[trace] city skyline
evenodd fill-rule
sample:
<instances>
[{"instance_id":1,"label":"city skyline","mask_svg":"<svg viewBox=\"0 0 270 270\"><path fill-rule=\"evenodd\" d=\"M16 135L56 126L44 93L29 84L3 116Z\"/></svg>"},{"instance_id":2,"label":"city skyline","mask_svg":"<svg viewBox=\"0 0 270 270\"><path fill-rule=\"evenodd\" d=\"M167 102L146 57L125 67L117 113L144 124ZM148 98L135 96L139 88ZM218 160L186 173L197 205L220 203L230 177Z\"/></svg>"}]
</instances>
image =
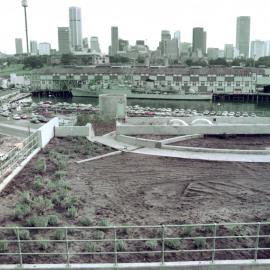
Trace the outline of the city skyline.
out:
<instances>
[{"instance_id":1,"label":"city skyline","mask_svg":"<svg viewBox=\"0 0 270 270\"><path fill-rule=\"evenodd\" d=\"M169 0L168 4L165 8L161 4L150 0L146 3L141 0L137 1L142 5L134 6L132 14L127 5L123 5L124 0L117 0L112 3L107 1L102 0L97 3L90 3L85 0L70 0L55 2L49 0L45 2L38 0L29 0L28 16L29 24L29 40L37 40L40 42L50 42L53 48L58 48L58 38L57 28L69 25L69 17L68 8L72 6L77 6L81 8L82 12L83 32L82 37L99 36L101 50L107 53L111 40L110 30L112 25L118 26L119 30L119 38L129 40L131 44L135 44L136 39L145 40L147 45L153 50L157 48L160 40L160 34L161 30L169 30L173 34L174 31L181 30L181 42L190 42L192 39L192 29L195 27L203 27L207 33L207 47L217 47L222 49L225 44L235 44L236 26L235 28L237 16L249 16L252 18L251 29L251 40L270 40L270 35L264 27L264 22L267 17L266 9L269 5L266 0L259 0L255 3L260 7L255 10L245 1L239 0L235 3L230 0L221 2L217 7L212 0L205 0L203 5L197 0L192 0L188 3L179 3L175 0ZM2 36L0 51L12 54L15 52L14 43L14 38L23 38L23 47L26 48L24 34L23 15L23 11L20 5L20 1L11 0L1 6L6 10L5 15L0 17L0 22L3 26L6 18L13 21L8 29L4 29ZM46 19L47 11L50 7L50 20ZM138 6L145 6L144 10ZM163 20L158 19L163 15ZM211 5L211 11L207 11ZM155 6L154 13L152 7ZM177 9L182 11L177 13ZM140 13L140 17L135 15ZM192 13L192 17L187 15ZM229 9L231 12L225 12Z\"/></svg>"}]
</instances>

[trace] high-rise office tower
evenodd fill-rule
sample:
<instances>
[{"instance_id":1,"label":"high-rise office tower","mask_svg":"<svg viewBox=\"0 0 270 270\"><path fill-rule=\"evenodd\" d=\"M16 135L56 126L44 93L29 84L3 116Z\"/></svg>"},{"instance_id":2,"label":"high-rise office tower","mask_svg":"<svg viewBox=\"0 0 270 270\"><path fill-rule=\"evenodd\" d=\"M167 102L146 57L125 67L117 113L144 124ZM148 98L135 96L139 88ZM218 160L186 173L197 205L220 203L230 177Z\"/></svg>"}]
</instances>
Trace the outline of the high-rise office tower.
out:
<instances>
[{"instance_id":1,"label":"high-rise office tower","mask_svg":"<svg viewBox=\"0 0 270 270\"><path fill-rule=\"evenodd\" d=\"M207 51L207 56L209 60L214 60L218 58L219 56L219 49L217 48L208 48Z\"/></svg>"},{"instance_id":2,"label":"high-rise office tower","mask_svg":"<svg viewBox=\"0 0 270 270\"><path fill-rule=\"evenodd\" d=\"M100 53L101 51L100 49L98 37L94 37L94 36L90 38L90 44L92 53L93 52Z\"/></svg>"},{"instance_id":3,"label":"high-rise office tower","mask_svg":"<svg viewBox=\"0 0 270 270\"><path fill-rule=\"evenodd\" d=\"M192 48L193 52L197 52L199 50L203 53L201 54L206 54L206 37L207 37L206 33L202 27L195 27L197 28L193 28L193 43L192 41L193 46Z\"/></svg>"},{"instance_id":4,"label":"high-rise office tower","mask_svg":"<svg viewBox=\"0 0 270 270\"><path fill-rule=\"evenodd\" d=\"M254 41L252 41L251 44L250 57L256 60L257 60L261 57L264 57L265 55L265 43L264 41L256 40Z\"/></svg>"},{"instance_id":5,"label":"high-rise office tower","mask_svg":"<svg viewBox=\"0 0 270 270\"><path fill-rule=\"evenodd\" d=\"M118 31L118 27L114 26L112 26L111 29L111 55L113 56L117 55L119 48Z\"/></svg>"},{"instance_id":6,"label":"high-rise office tower","mask_svg":"<svg viewBox=\"0 0 270 270\"><path fill-rule=\"evenodd\" d=\"M89 48L89 39L87 38L83 38L82 42L83 44L83 49L88 50Z\"/></svg>"},{"instance_id":7,"label":"high-rise office tower","mask_svg":"<svg viewBox=\"0 0 270 270\"><path fill-rule=\"evenodd\" d=\"M265 42L265 54L264 52L265 56L270 56L270 40L266 41Z\"/></svg>"},{"instance_id":8,"label":"high-rise office tower","mask_svg":"<svg viewBox=\"0 0 270 270\"><path fill-rule=\"evenodd\" d=\"M170 31L166 30L162 30L161 35L161 41L170 40L171 40L171 35Z\"/></svg>"},{"instance_id":9,"label":"high-rise office tower","mask_svg":"<svg viewBox=\"0 0 270 270\"><path fill-rule=\"evenodd\" d=\"M70 32L68 27L58 27L58 43L59 53L62 54L69 54L70 52Z\"/></svg>"},{"instance_id":10,"label":"high-rise office tower","mask_svg":"<svg viewBox=\"0 0 270 270\"><path fill-rule=\"evenodd\" d=\"M30 51L31 55L37 55L38 53L38 46L37 41L30 41Z\"/></svg>"},{"instance_id":11,"label":"high-rise office tower","mask_svg":"<svg viewBox=\"0 0 270 270\"><path fill-rule=\"evenodd\" d=\"M77 7L70 7L69 10L69 18L70 40L71 48L76 51L78 51L82 50L82 30L81 13L81 9Z\"/></svg>"},{"instance_id":12,"label":"high-rise office tower","mask_svg":"<svg viewBox=\"0 0 270 270\"><path fill-rule=\"evenodd\" d=\"M40 43L39 46L39 55L50 55L51 53L51 44L46 42L42 42L44 43Z\"/></svg>"},{"instance_id":13,"label":"high-rise office tower","mask_svg":"<svg viewBox=\"0 0 270 270\"><path fill-rule=\"evenodd\" d=\"M233 59L234 57L234 48L233 44L225 44L224 47L224 57L227 59Z\"/></svg>"},{"instance_id":14,"label":"high-rise office tower","mask_svg":"<svg viewBox=\"0 0 270 270\"><path fill-rule=\"evenodd\" d=\"M22 39L20 38L16 38L15 40L16 54L19 55L23 54L23 48Z\"/></svg>"},{"instance_id":15,"label":"high-rise office tower","mask_svg":"<svg viewBox=\"0 0 270 270\"><path fill-rule=\"evenodd\" d=\"M174 34L174 38L178 40L179 56L181 52L181 32L179 31L175 31Z\"/></svg>"},{"instance_id":16,"label":"high-rise office tower","mask_svg":"<svg viewBox=\"0 0 270 270\"><path fill-rule=\"evenodd\" d=\"M250 17L248 16L239 16L241 17L237 17L237 21L236 38L236 48L239 50L240 56L247 58L249 57L249 53L250 35Z\"/></svg>"}]
</instances>

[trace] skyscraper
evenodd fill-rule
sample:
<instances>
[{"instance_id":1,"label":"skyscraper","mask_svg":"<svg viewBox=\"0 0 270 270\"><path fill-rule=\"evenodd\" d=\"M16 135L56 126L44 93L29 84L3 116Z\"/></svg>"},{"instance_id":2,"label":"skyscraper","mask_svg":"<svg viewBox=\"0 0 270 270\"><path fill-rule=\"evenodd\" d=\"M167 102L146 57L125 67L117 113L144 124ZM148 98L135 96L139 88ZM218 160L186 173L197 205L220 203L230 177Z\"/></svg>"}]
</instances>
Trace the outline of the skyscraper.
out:
<instances>
[{"instance_id":1,"label":"skyscraper","mask_svg":"<svg viewBox=\"0 0 270 270\"><path fill-rule=\"evenodd\" d=\"M202 27L195 27L197 28L193 28L193 46L192 48L193 52L198 52L199 49L203 54L206 54L206 33Z\"/></svg>"},{"instance_id":2,"label":"skyscraper","mask_svg":"<svg viewBox=\"0 0 270 270\"><path fill-rule=\"evenodd\" d=\"M118 27L114 26L112 26L111 29L111 55L113 56L117 55L119 49L118 32Z\"/></svg>"},{"instance_id":3,"label":"skyscraper","mask_svg":"<svg viewBox=\"0 0 270 270\"><path fill-rule=\"evenodd\" d=\"M162 30L161 35L161 41L170 40L171 40L171 35L170 31L166 30Z\"/></svg>"},{"instance_id":4,"label":"skyscraper","mask_svg":"<svg viewBox=\"0 0 270 270\"><path fill-rule=\"evenodd\" d=\"M89 39L87 38L83 38L82 42L83 44L83 49L88 50L89 48Z\"/></svg>"},{"instance_id":5,"label":"skyscraper","mask_svg":"<svg viewBox=\"0 0 270 270\"><path fill-rule=\"evenodd\" d=\"M225 44L224 49L224 57L227 59L233 59L234 57L234 48L233 44Z\"/></svg>"},{"instance_id":6,"label":"skyscraper","mask_svg":"<svg viewBox=\"0 0 270 270\"><path fill-rule=\"evenodd\" d=\"M70 32L68 27L58 27L58 43L59 53L62 54L69 54L70 52Z\"/></svg>"},{"instance_id":7,"label":"skyscraper","mask_svg":"<svg viewBox=\"0 0 270 270\"><path fill-rule=\"evenodd\" d=\"M77 7L70 7L69 10L69 18L70 38L71 48L76 51L78 51L82 50L82 30L81 13L81 9Z\"/></svg>"},{"instance_id":8,"label":"skyscraper","mask_svg":"<svg viewBox=\"0 0 270 270\"><path fill-rule=\"evenodd\" d=\"M270 56L270 41L268 40L269 41L265 41L265 56Z\"/></svg>"},{"instance_id":9,"label":"skyscraper","mask_svg":"<svg viewBox=\"0 0 270 270\"><path fill-rule=\"evenodd\" d=\"M264 41L256 40L251 42L250 58L252 58L256 60L260 59L259 58L264 56L265 54L265 43Z\"/></svg>"},{"instance_id":10,"label":"skyscraper","mask_svg":"<svg viewBox=\"0 0 270 270\"><path fill-rule=\"evenodd\" d=\"M16 38L15 40L16 54L19 55L23 54L23 48L22 39L20 38Z\"/></svg>"},{"instance_id":11,"label":"skyscraper","mask_svg":"<svg viewBox=\"0 0 270 270\"><path fill-rule=\"evenodd\" d=\"M99 53L101 52L100 49L98 37L94 37L94 36L90 38L90 44L92 53L93 52Z\"/></svg>"},{"instance_id":12,"label":"skyscraper","mask_svg":"<svg viewBox=\"0 0 270 270\"><path fill-rule=\"evenodd\" d=\"M31 55L37 55L38 53L38 46L37 41L30 41L30 51Z\"/></svg>"},{"instance_id":13,"label":"skyscraper","mask_svg":"<svg viewBox=\"0 0 270 270\"><path fill-rule=\"evenodd\" d=\"M51 44L46 42L42 42L44 43L40 43L39 46L39 55L50 55L51 53Z\"/></svg>"},{"instance_id":14,"label":"skyscraper","mask_svg":"<svg viewBox=\"0 0 270 270\"><path fill-rule=\"evenodd\" d=\"M179 31L175 31L174 34L174 38L178 40L179 56L181 52L181 32Z\"/></svg>"},{"instance_id":15,"label":"skyscraper","mask_svg":"<svg viewBox=\"0 0 270 270\"><path fill-rule=\"evenodd\" d=\"M250 35L250 17L248 16L239 16L241 17L237 17L237 21L236 38L236 47L239 51L241 57L242 56L246 58L249 57L249 53Z\"/></svg>"}]
</instances>

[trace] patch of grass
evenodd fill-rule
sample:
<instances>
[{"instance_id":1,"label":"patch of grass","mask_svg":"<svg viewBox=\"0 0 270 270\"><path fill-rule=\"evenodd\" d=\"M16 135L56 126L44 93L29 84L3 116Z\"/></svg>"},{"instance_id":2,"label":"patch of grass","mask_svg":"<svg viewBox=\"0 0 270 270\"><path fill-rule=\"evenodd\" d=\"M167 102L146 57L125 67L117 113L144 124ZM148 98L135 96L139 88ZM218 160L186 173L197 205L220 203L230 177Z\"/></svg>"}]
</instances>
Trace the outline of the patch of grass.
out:
<instances>
[{"instance_id":1,"label":"patch of grass","mask_svg":"<svg viewBox=\"0 0 270 270\"><path fill-rule=\"evenodd\" d=\"M19 196L19 203L24 204L30 204L32 201L32 197L30 192L26 191L27 192L21 192Z\"/></svg>"},{"instance_id":2,"label":"patch of grass","mask_svg":"<svg viewBox=\"0 0 270 270\"><path fill-rule=\"evenodd\" d=\"M88 253L95 252L96 252L96 247L94 243L92 242L86 242L84 246L84 252L90 252Z\"/></svg>"},{"instance_id":3,"label":"patch of grass","mask_svg":"<svg viewBox=\"0 0 270 270\"><path fill-rule=\"evenodd\" d=\"M43 180L41 176L35 176L34 181L34 190L39 191L41 191L43 189L44 185L44 184Z\"/></svg>"},{"instance_id":4,"label":"patch of grass","mask_svg":"<svg viewBox=\"0 0 270 270\"><path fill-rule=\"evenodd\" d=\"M65 230L63 229L57 229L54 234L53 237L54 240L64 240L65 238Z\"/></svg>"},{"instance_id":5,"label":"patch of grass","mask_svg":"<svg viewBox=\"0 0 270 270\"><path fill-rule=\"evenodd\" d=\"M64 170L59 170L55 172L55 177L60 180L65 178L67 176L67 172Z\"/></svg>"},{"instance_id":6,"label":"patch of grass","mask_svg":"<svg viewBox=\"0 0 270 270\"><path fill-rule=\"evenodd\" d=\"M76 207L72 206L73 207L68 208L67 212L67 216L70 218L74 218L78 216L78 209Z\"/></svg>"},{"instance_id":7,"label":"patch of grass","mask_svg":"<svg viewBox=\"0 0 270 270\"><path fill-rule=\"evenodd\" d=\"M16 219L21 220L25 218L25 217L31 213L31 209L30 205L27 204L17 203L15 207L14 216Z\"/></svg>"},{"instance_id":8,"label":"patch of grass","mask_svg":"<svg viewBox=\"0 0 270 270\"><path fill-rule=\"evenodd\" d=\"M198 238L194 240L194 244L197 249L205 249L206 245L206 239L202 238Z\"/></svg>"},{"instance_id":9,"label":"patch of grass","mask_svg":"<svg viewBox=\"0 0 270 270\"><path fill-rule=\"evenodd\" d=\"M46 198L42 196L39 196L33 199L32 205L33 209L35 209L39 214L43 214L47 211L53 208L54 206L51 199Z\"/></svg>"},{"instance_id":10,"label":"patch of grass","mask_svg":"<svg viewBox=\"0 0 270 270\"><path fill-rule=\"evenodd\" d=\"M164 242L164 246L169 248L175 250L179 249L180 245L180 240L174 239L166 239Z\"/></svg>"},{"instance_id":11,"label":"patch of grass","mask_svg":"<svg viewBox=\"0 0 270 270\"><path fill-rule=\"evenodd\" d=\"M68 195L68 191L64 189L59 189L58 191L52 194L51 195L51 199L54 204L61 205L62 203Z\"/></svg>"},{"instance_id":12,"label":"patch of grass","mask_svg":"<svg viewBox=\"0 0 270 270\"><path fill-rule=\"evenodd\" d=\"M117 240L116 243L116 250L120 252L123 251L127 250L126 249L126 245L124 241L122 240Z\"/></svg>"},{"instance_id":13,"label":"patch of grass","mask_svg":"<svg viewBox=\"0 0 270 270\"><path fill-rule=\"evenodd\" d=\"M29 230L21 229L23 230L18 229L19 238L22 240L29 240L30 238L30 234Z\"/></svg>"},{"instance_id":14,"label":"patch of grass","mask_svg":"<svg viewBox=\"0 0 270 270\"><path fill-rule=\"evenodd\" d=\"M47 227L48 225L48 217L46 216L41 216L33 215L27 222L27 223L29 226L38 227Z\"/></svg>"},{"instance_id":15,"label":"patch of grass","mask_svg":"<svg viewBox=\"0 0 270 270\"><path fill-rule=\"evenodd\" d=\"M101 231L107 231L108 229L104 227L109 227L110 225L108 221L109 220L103 219L99 222L98 226L103 227L105 228L100 228Z\"/></svg>"},{"instance_id":16,"label":"patch of grass","mask_svg":"<svg viewBox=\"0 0 270 270\"><path fill-rule=\"evenodd\" d=\"M8 250L8 242L4 240L0 240L0 253L2 253Z\"/></svg>"},{"instance_id":17,"label":"patch of grass","mask_svg":"<svg viewBox=\"0 0 270 270\"><path fill-rule=\"evenodd\" d=\"M60 221L58 217L59 216L53 215L49 215L48 218L48 225L52 226L56 226L59 225Z\"/></svg>"},{"instance_id":18,"label":"patch of grass","mask_svg":"<svg viewBox=\"0 0 270 270\"><path fill-rule=\"evenodd\" d=\"M145 244L146 244L147 249L151 250L155 250L158 246L158 244L157 240L147 240Z\"/></svg>"},{"instance_id":19,"label":"patch of grass","mask_svg":"<svg viewBox=\"0 0 270 270\"><path fill-rule=\"evenodd\" d=\"M80 225L85 226L90 226L91 224L91 219L89 217L85 216L81 217L80 217L79 221Z\"/></svg>"},{"instance_id":20,"label":"patch of grass","mask_svg":"<svg viewBox=\"0 0 270 270\"><path fill-rule=\"evenodd\" d=\"M99 230L95 232L94 237L95 240L101 240L105 238L105 233L102 231Z\"/></svg>"},{"instance_id":21,"label":"patch of grass","mask_svg":"<svg viewBox=\"0 0 270 270\"><path fill-rule=\"evenodd\" d=\"M225 227L229 232L231 236L234 236L237 232L239 228L236 224L232 224L230 225L226 225Z\"/></svg>"},{"instance_id":22,"label":"patch of grass","mask_svg":"<svg viewBox=\"0 0 270 270\"><path fill-rule=\"evenodd\" d=\"M50 245L49 246L49 242L42 239L39 239L38 243L37 241L37 245L39 250L44 251L48 249Z\"/></svg>"},{"instance_id":23,"label":"patch of grass","mask_svg":"<svg viewBox=\"0 0 270 270\"><path fill-rule=\"evenodd\" d=\"M194 229L194 227L192 226L187 226L183 227L183 235L186 236L191 236Z\"/></svg>"},{"instance_id":24,"label":"patch of grass","mask_svg":"<svg viewBox=\"0 0 270 270\"><path fill-rule=\"evenodd\" d=\"M45 173L46 171L47 166L46 165L46 159L42 157L38 159L37 160L34 166L35 171L39 173Z\"/></svg>"}]
</instances>

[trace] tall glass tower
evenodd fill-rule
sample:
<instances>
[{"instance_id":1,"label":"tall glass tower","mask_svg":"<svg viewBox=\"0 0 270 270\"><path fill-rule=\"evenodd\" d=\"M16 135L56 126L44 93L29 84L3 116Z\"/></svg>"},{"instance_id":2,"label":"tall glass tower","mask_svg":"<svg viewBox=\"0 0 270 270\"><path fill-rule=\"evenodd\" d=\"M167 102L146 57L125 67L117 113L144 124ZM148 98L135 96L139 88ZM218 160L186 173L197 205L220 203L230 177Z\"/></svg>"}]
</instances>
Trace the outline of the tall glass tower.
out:
<instances>
[{"instance_id":1,"label":"tall glass tower","mask_svg":"<svg viewBox=\"0 0 270 270\"><path fill-rule=\"evenodd\" d=\"M76 51L78 51L82 50L82 30L81 13L81 9L77 7L70 7L69 10L69 18L70 36L70 44L72 49Z\"/></svg>"},{"instance_id":2,"label":"tall glass tower","mask_svg":"<svg viewBox=\"0 0 270 270\"><path fill-rule=\"evenodd\" d=\"M248 16L239 16L241 17L237 17L237 21L236 38L236 48L239 50L240 56L245 56L243 57L248 58L249 56L250 36L250 17Z\"/></svg>"}]
</instances>

